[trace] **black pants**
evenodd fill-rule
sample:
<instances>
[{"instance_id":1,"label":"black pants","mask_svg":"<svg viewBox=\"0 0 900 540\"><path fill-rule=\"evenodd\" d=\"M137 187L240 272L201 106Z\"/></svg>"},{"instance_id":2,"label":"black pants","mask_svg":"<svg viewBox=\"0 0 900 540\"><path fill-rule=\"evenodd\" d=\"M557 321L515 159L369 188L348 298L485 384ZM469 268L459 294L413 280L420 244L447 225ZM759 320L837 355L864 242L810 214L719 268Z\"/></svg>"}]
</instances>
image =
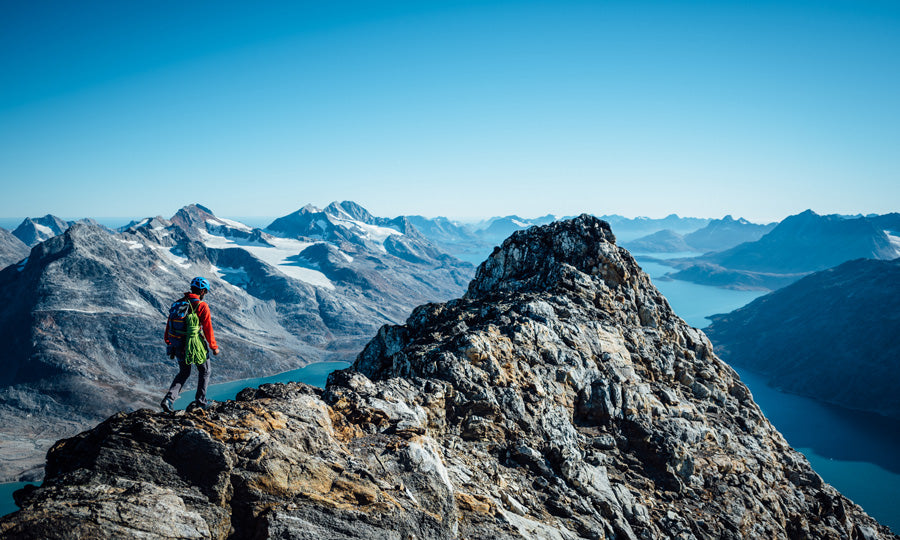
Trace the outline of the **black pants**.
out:
<instances>
[{"instance_id":1,"label":"black pants","mask_svg":"<svg viewBox=\"0 0 900 540\"><path fill-rule=\"evenodd\" d=\"M179 371L172 383L165 397L173 403L176 401L184 385L191 373L192 364L186 364L184 354L177 356L179 363ZM207 404L207 399L206 395L210 377L211 367L209 357L203 364L197 365L198 371L198 384L195 396L195 400L205 407Z\"/></svg>"}]
</instances>

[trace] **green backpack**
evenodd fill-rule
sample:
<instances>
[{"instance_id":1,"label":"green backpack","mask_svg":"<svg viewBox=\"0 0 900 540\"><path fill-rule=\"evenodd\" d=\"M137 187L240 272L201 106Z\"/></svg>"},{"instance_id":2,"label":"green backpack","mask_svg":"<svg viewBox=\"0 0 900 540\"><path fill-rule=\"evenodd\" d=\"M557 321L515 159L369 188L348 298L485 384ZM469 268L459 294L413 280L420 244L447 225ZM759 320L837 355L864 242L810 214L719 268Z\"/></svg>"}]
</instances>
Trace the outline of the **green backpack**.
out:
<instances>
[{"instance_id":1,"label":"green backpack","mask_svg":"<svg viewBox=\"0 0 900 540\"><path fill-rule=\"evenodd\" d=\"M193 302L188 301L192 309L185 319L185 362L188 364L194 364L201 365L207 360L207 350L200 335L200 323L199 318L193 306Z\"/></svg>"}]
</instances>

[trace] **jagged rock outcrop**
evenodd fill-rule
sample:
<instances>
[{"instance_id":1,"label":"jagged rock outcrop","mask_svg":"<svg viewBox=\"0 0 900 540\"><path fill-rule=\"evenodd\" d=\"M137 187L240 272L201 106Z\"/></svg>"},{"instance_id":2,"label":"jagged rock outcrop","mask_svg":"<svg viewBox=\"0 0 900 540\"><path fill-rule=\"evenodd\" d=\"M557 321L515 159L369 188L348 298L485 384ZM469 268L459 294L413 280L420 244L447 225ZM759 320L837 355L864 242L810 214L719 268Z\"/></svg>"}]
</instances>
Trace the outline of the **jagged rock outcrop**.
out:
<instances>
[{"instance_id":1,"label":"jagged rock outcrop","mask_svg":"<svg viewBox=\"0 0 900 540\"><path fill-rule=\"evenodd\" d=\"M900 270L900 259L889 261L859 259L806 277L730 313L711 317L713 323L706 330L720 355L731 364L764 374L781 389L855 409L876 412L900 419L900 395L897 391L897 382L900 378Z\"/></svg>"},{"instance_id":2,"label":"jagged rock outcrop","mask_svg":"<svg viewBox=\"0 0 900 540\"><path fill-rule=\"evenodd\" d=\"M115 416L89 432L60 442L49 452L45 485L16 495L22 510L0 520L0 538L80 538L84 537L349 539L574 538L892 538L891 533L825 483L767 421L734 371L716 357L704 334L681 321L625 249L618 248L607 223L583 215L576 219L515 233L480 267L464 298L417 308L403 326L384 326L349 369L333 373L324 392L296 382L244 390L236 401L217 404L205 411L167 415L144 411Z\"/></svg>"}]
</instances>

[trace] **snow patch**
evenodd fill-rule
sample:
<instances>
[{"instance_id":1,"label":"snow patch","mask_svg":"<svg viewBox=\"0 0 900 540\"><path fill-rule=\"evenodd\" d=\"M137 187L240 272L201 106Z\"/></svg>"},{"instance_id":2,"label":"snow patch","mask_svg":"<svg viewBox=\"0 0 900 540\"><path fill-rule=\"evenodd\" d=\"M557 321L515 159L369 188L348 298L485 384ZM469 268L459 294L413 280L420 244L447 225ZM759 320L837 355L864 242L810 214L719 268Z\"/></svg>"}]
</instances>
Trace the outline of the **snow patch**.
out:
<instances>
[{"instance_id":1,"label":"snow patch","mask_svg":"<svg viewBox=\"0 0 900 540\"><path fill-rule=\"evenodd\" d=\"M128 240L117 238L116 240L129 246L129 250L135 250L143 248L145 246L141 243L133 240Z\"/></svg>"},{"instance_id":2,"label":"snow patch","mask_svg":"<svg viewBox=\"0 0 900 540\"><path fill-rule=\"evenodd\" d=\"M302 281L313 286L334 290L335 286L322 272L301 266L296 260L297 255L314 243L285 238L275 237L266 238L270 245L239 239L216 236L200 230L204 242L209 248L224 249L240 247L258 259L274 267L286 276Z\"/></svg>"},{"instance_id":3,"label":"snow patch","mask_svg":"<svg viewBox=\"0 0 900 540\"><path fill-rule=\"evenodd\" d=\"M895 252L895 257L900 257L900 236L894 235L895 231L884 230L885 235L887 236Z\"/></svg>"},{"instance_id":4,"label":"snow patch","mask_svg":"<svg viewBox=\"0 0 900 540\"><path fill-rule=\"evenodd\" d=\"M514 220L511 220L513 224L519 227L526 228L532 226L529 223L518 220L512 219Z\"/></svg>"},{"instance_id":5,"label":"snow patch","mask_svg":"<svg viewBox=\"0 0 900 540\"><path fill-rule=\"evenodd\" d=\"M213 219L218 222L227 226L231 228L243 231L248 233L253 231L253 228L244 224L240 222L224 218L217 217ZM213 220L209 220L206 222L213 221Z\"/></svg>"},{"instance_id":6,"label":"snow patch","mask_svg":"<svg viewBox=\"0 0 900 540\"><path fill-rule=\"evenodd\" d=\"M191 265L190 261L179 252L178 253L178 248L174 247L167 250L162 250L163 255L167 258L177 266L183 268L189 268Z\"/></svg>"},{"instance_id":7,"label":"snow patch","mask_svg":"<svg viewBox=\"0 0 900 540\"><path fill-rule=\"evenodd\" d=\"M17 267L17 271L19 272L23 271L28 261L28 257L27 257L22 260L22 261L18 263Z\"/></svg>"},{"instance_id":8,"label":"snow patch","mask_svg":"<svg viewBox=\"0 0 900 540\"><path fill-rule=\"evenodd\" d=\"M356 220L333 217L336 225L340 226L383 246L384 241L391 235L403 236L403 233L391 228L368 224Z\"/></svg>"},{"instance_id":9,"label":"snow patch","mask_svg":"<svg viewBox=\"0 0 900 540\"><path fill-rule=\"evenodd\" d=\"M34 222L34 226L36 230L41 237L48 238L54 237L56 235L50 227Z\"/></svg>"}]
</instances>

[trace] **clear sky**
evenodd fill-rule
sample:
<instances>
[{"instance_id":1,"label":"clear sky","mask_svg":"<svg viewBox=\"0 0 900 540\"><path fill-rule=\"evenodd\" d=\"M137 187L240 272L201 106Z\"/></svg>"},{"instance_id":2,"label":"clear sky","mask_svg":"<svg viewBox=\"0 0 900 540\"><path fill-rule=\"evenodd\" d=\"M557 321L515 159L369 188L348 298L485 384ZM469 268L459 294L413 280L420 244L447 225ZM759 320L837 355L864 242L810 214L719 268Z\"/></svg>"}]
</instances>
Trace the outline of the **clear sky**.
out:
<instances>
[{"instance_id":1,"label":"clear sky","mask_svg":"<svg viewBox=\"0 0 900 540\"><path fill-rule=\"evenodd\" d=\"M760 221L773 220L810 208L820 213L900 212L900 1L808 1L461 1L121 2L0 1L0 216L169 216L185 204L198 201L224 216L279 216L311 203L322 206L333 200L353 199L381 217L408 214L470 218L498 215L592 214L721 216L728 213Z\"/></svg>"}]
</instances>

